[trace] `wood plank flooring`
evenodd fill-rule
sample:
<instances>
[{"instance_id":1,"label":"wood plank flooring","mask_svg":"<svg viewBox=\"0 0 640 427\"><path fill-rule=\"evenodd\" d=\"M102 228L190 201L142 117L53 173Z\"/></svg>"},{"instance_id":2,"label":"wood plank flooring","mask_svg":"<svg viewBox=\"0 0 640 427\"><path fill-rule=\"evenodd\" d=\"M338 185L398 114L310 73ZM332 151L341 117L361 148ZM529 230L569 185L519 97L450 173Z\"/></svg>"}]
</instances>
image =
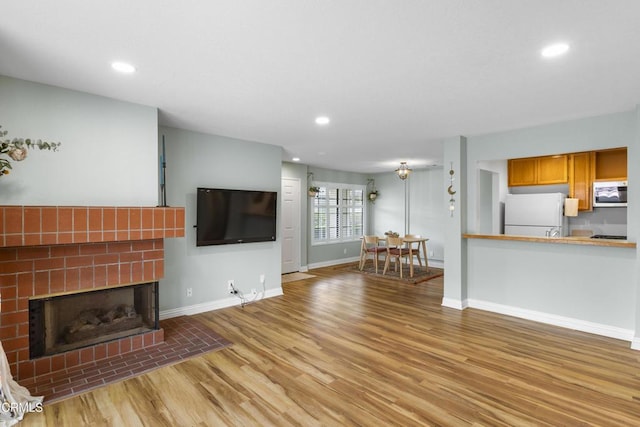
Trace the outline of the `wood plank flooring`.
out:
<instances>
[{"instance_id":1,"label":"wood plank flooring","mask_svg":"<svg viewBox=\"0 0 640 427\"><path fill-rule=\"evenodd\" d=\"M630 343L471 309L460 311L441 307L442 277L416 286L379 280L337 267L312 270L314 278L283 285L284 295L243 307L234 307L197 315L198 319L234 343L233 346L44 407L43 413L28 414L21 425L52 426L104 425L121 426L347 426L351 425L452 426L476 425L515 426L640 425L640 353L629 348Z\"/></svg>"}]
</instances>

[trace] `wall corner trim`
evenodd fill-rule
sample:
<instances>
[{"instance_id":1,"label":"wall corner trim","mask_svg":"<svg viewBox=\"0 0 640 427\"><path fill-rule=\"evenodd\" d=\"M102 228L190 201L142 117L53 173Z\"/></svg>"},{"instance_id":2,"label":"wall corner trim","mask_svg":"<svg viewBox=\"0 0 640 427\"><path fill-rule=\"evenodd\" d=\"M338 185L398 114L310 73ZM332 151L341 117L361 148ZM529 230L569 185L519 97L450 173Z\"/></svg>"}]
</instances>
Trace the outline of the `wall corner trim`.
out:
<instances>
[{"instance_id":1,"label":"wall corner trim","mask_svg":"<svg viewBox=\"0 0 640 427\"><path fill-rule=\"evenodd\" d=\"M462 301L457 299L443 297L441 306L442 305L443 307L454 308L452 309L462 310L466 309L469 305L467 300Z\"/></svg>"}]
</instances>

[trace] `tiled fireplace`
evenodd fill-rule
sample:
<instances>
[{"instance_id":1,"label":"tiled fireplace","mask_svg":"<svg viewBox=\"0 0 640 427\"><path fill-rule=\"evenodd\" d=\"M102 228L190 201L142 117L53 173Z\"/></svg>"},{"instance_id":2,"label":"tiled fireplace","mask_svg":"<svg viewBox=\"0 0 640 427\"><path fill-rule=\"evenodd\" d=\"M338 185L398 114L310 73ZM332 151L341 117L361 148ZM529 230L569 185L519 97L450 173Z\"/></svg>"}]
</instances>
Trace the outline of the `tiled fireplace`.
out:
<instances>
[{"instance_id":1,"label":"tiled fireplace","mask_svg":"<svg viewBox=\"0 0 640 427\"><path fill-rule=\"evenodd\" d=\"M83 364L153 346L164 341L164 331L157 328L157 312L154 325L146 325L132 334L110 335L106 341L94 344L85 342L77 348L31 355L29 335L30 329L29 305L36 301L51 300L57 297L73 298L88 292L111 290L156 282L164 276L164 238L184 237L184 208L118 207L72 207L0 206L0 337L15 379L21 380L43 375ZM110 307L132 317L126 296L113 297ZM138 293L138 310L142 310L142 305L151 303L148 297ZM99 314L109 317L113 314Z\"/></svg>"}]
</instances>

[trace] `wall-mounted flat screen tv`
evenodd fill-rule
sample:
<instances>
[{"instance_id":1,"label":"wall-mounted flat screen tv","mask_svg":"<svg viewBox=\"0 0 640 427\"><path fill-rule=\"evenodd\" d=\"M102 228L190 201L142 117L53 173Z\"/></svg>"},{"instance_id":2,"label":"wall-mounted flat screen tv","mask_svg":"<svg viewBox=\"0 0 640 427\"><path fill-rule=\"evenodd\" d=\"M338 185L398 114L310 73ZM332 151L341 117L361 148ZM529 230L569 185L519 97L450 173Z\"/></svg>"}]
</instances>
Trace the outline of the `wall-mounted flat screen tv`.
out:
<instances>
[{"instance_id":1,"label":"wall-mounted flat screen tv","mask_svg":"<svg viewBox=\"0 0 640 427\"><path fill-rule=\"evenodd\" d=\"M277 192L227 189L197 188L197 246L276 241L276 224Z\"/></svg>"}]
</instances>

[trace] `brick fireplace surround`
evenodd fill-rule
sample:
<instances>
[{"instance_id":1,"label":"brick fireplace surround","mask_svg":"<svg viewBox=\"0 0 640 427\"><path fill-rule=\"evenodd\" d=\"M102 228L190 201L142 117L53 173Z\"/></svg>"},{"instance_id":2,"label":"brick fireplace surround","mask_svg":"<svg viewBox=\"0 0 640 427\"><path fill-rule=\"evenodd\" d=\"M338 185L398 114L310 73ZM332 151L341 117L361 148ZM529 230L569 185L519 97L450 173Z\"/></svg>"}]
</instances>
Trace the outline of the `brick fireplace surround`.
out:
<instances>
[{"instance_id":1,"label":"brick fireplace surround","mask_svg":"<svg viewBox=\"0 0 640 427\"><path fill-rule=\"evenodd\" d=\"M185 208L161 207L77 207L33 206L0 206L0 338L10 364L12 374L18 380L25 380L160 344L164 341L164 333L162 329L93 346L31 360L29 354L28 304L30 299L47 296L68 294L159 280L164 276L164 238L185 237Z\"/></svg>"}]
</instances>

